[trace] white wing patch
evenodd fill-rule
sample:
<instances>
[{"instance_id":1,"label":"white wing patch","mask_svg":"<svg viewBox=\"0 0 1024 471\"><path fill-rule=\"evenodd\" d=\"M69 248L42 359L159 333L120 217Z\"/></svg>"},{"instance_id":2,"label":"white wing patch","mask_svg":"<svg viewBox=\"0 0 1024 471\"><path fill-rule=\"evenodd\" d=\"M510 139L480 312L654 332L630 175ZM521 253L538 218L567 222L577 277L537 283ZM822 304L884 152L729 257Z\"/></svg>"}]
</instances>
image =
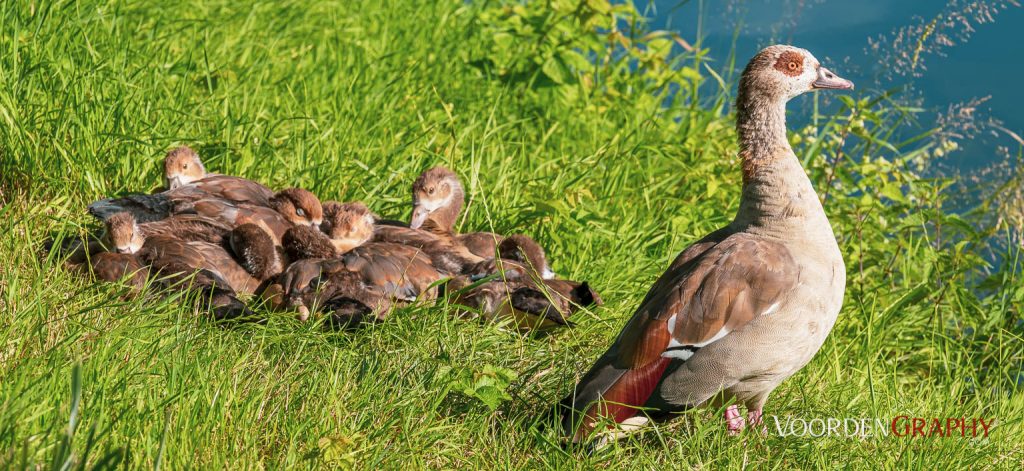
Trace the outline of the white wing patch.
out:
<instances>
[{"instance_id":1,"label":"white wing patch","mask_svg":"<svg viewBox=\"0 0 1024 471\"><path fill-rule=\"evenodd\" d=\"M674 358L686 361L692 356L694 352L686 349L678 349L674 350L669 350L663 353L660 357L667 358Z\"/></svg>"},{"instance_id":2,"label":"white wing patch","mask_svg":"<svg viewBox=\"0 0 1024 471\"><path fill-rule=\"evenodd\" d=\"M556 278L557 274L550 268L550 266L545 265L545 266L542 273L542 279L549 280Z\"/></svg>"},{"instance_id":3,"label":"white wing patch","mask_svg":"<svg viewBox=\"0 0 1024 471\"><path fill-rule=\"evenodd\" d=\"M692 346L699 347L703 347L712 343L726 336L731 331L726 328L722 328L719 332L715 334L712 338L704 342L698 343Z\"/></svg>"},{"instance_id":4,"label":"white wing patch","mask_svg":"<svg viewBox=\"0 0 1024 471\"><path fill-rule=\"evenodd\" d=\"M685 344L678 341L671 335L673 330L673 323L675 316L674 314L669 320L668 329L670 333L670 340L665 352L662 353L661 357L668 358L675 358L683 360L687 360L699 349L725 337L731 331L724 327L710 339L704 342L693 344Z\"/></svg>"}]
</instances>

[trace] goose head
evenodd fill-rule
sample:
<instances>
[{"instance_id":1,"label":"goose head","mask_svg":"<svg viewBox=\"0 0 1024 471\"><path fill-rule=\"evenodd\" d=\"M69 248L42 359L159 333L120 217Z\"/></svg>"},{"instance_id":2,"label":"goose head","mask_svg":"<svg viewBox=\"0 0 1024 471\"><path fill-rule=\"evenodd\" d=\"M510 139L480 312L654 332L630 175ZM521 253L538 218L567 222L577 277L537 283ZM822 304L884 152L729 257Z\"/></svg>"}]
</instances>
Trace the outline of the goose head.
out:
<instances>
[{"instance_id":1,"label":"goose head","mask_svg":"<svg viewBox=\"0 0 1024 471\"><path fill-rule=\"evenodd\" d=\"M543 248L536 241L525 235L517 234L505 238L498 246L497 250L500 258L518 262L537 271L543 279L552 279L556 276L548 264Z\"/></svg>"},{"instance_id":2,"label":"goose head","mask_svg":"<svg viewBox=\"0 0 1024 471\"><path fill-rule=\"evenodd\" d=\"M590 286L588 282L584 281L583 283L575 284L570 293L570 301L579 306L600 306L604 304L603 300L595 290Z\"/></svg>"},{"instance_id":3,"label":"goose head","mask_svg":"<svg viewBox=\"0 0 1024 471\"><path fill-rule=\"evenodd\" d=\"M246 223L231 230L228 239L229 246L242 267L253 276L260 280L266 280L282 272L284 266L272 236L263 228L256 224Z\"/></svg>"},{"instance_id":4,"label":"goose head","mask_svg":"<svg viewBox=\"0 0 1024 471\"><path fill-rule=\"evenodd\" d=\"M434 167L422 173L413 184L413 212L409 226L414 229L422 228L433 232L450 233L464 202L464 192L461 184L455 173L445 167Z\"/></svg>"},{"instance_id":5,"label":"goose head","mask_svg":"<svg viewBox=\"0 0 1024 471\"><path fill-rule=\"evenodd\" d=\"M270 206L281 214L291 223L296 225L319 226L323 221L323 210L320 201L312 192L299 188L289 188L276 193L270 200Z\"/></svg>"},{"instance_id":6,"label":"goose head","mask_svg":"<svg viewBox=\"0 0 1024 471\"><path fill-rule=\"evenodd\" d=\"M138 225L134 216L128 212L121 212L113 215L106 220L106 238L108 243L117 253L126 254L133 254L139 251L145 243L145 239Z\"/></svg>"},{"instance_id":7,"label":"goose head","mask_svg":"<svg viewBox=\"0 0 1024 471\"><path fill-rule=\"evenodd\" d=\"M329 233L330 229L330 222L342 207L343 203L333 200L330 200L321 202L322 208L323 220L320 226L321 230L326 233Z\"/></svg>"},{"instance_id":8,"label":"goose head","mask_svg":"<svg viewBox=\"0 0 1024 471\"><path fill-rule=\"evenodd\" d=\"M291 261L309 259L334 258L336 252L331 240L316 226L298 225L288 229L282 237L282 246Z\"/></svg>"},{"instance_id":9,"label":"goose head","mask_svg":"<svg viewBox=\"0 0 1024 471\"><path fill-rule=\"evenodd\" d=\"M739 88L740 94L749 93L761 94L773 101L787 101L805 92L822 89L854 89L854 84L850 81L842 78L826 68L807 50L787 45L774 45L761 50L748 64L742 75Z\"/></svg>"},{"instance_id":10,"label":"goose head","mask_svg":"<svg viewBox=\"0 0 1024 471\"><path fill-rule=\"evenodd\" d=\"M207 173L203 164L199 156L194 150L187 146L182 146L171 150L166 155L164 161L164 173L166 189L171 190L175 189L206 177Z\"/></svg>"},{"instance_id":11,"label":"goose head","mask_svg":"<svg viewBox=\"0 0 1024 471\"><path fill-rule=\"evenodd\" d=\"M278 278L281 303L283 307L297 310L299 321L306 321L310 315L309 306L315 304L317 295L327 287L330 276L339 271L340 264L336 261L328 261L321 259L306 259L292 262Z\"/></svg>"},{"instance_id":12,"label":"goose head","mask_svg":"<svg viewBox=\"0 0 1024 471\"><path fill-rule=\"evenodd\" d=\"M92 270L98 280L115 283L124 281L134 292L140 291L145 287L149 269L143 265L134 255L128 254L108 252L102 252L92 256Z\"/></svg>"},{"instance_id":13,"label":"goose head","mask_svg":"<svg viewBox=\"0 0 1024 471\"><path fill-rule=\"evenodd\" d=\"M327 232L333 246L338 254L343 254L371 240L374 234L374 215L362 202L351 202L338 205L338 207L332 209L331 217L324 223L328 228Z\"/></svg>"}]
</instances>

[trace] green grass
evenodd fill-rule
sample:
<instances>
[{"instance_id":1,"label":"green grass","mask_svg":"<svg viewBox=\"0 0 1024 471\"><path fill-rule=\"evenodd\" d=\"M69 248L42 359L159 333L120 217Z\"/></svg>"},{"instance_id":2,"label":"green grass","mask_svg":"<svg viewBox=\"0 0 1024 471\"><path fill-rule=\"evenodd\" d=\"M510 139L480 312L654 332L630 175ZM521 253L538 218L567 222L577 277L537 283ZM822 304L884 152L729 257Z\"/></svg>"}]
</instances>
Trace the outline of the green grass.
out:
<instances>
[{"instance_id":1,"label":"green grass","mask_svg":"<svg viewBox=\"0 0 1024 471\"><path fill-rule=\"evenodd\" d=\"M796 147L820 192L831 185L827 205L850 271L846 302L835 330L812 363L776 390L766 413L804 418L983 417L998 420L988 439L824 438L726 435L716 411L705 410L595 453L560 447L556 431L536 425L617 334L648 287L680 249L729 221L738 203L739 176L731 117L720 108L729 98L700 64L703 53L684 54L666 64L687 77L671 100L654 99L666 84L652 82L651 67L597 70L608 89L588 88L582 78L555 84L520 64L515 76L494 71L493 17L459 0L407 2L281 0L271 2L191 1L172 9L169 2L78 1L0 2L0 342L0 467L112 464L135 468L248 468L355 464L359 468L805 468L827 467L933 469L951 465L1018 470L1024 463L1021 314L1024 292L1015 256L997 270L983 266L988 240L1003 233L944 212L942 184L921 179L903 165L902 154L882 144L894 104L869 92L814 131ZM592 282L607 305L577 315L578 327L541 338L523 337L488 325L455 319L443 305L401 309L382 325L351 333L331 333L274 313L266 326L219 327L210 323L189 303L152 294L124 301L114 286L98 285L38 249L49 235L78 234L95 226L83 208L95 198L156 187L164 150L181 143L197 147L211 170L254 178L275 187L304 186L324 199L363 200L383 216L407 218L410 183L422 169L444 163L461 174L470 196L461 228L530 233L546 247L558 274ZM517 373L496 410L463 391L451 371L473 374L487 369ZM854 148L831 145L849 132ZM543 16L548 23L576 24L558 15ZM529 47L520 49L525 64L534 64Z\"/></svg>"}]
</instances>

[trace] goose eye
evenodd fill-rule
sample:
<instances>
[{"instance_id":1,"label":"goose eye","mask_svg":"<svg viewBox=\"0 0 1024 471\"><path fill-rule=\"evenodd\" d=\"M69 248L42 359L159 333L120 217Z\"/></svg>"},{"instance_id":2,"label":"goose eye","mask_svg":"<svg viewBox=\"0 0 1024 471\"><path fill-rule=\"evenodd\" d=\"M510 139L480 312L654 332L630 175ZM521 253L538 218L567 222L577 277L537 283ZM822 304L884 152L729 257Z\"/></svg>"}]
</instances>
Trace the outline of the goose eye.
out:
<instances>
[{"instance_id":1,"label":"goose eye","mask_svg":"<svg viewBox=\"0 0 1024 471\"><path fill-rule=\"evenodd\" d=\"M305 213L303 209L299 208L297 208L296 211L295 211L298 216L303 217L305 216Z\"/></svg>"},{"instance_id":2,"label":"goose eye","mask_svg":"<svg viewBox=\"0 0 1024 471\"><path fill-rule=\"evenodd\" d=\"M788 64L788 68L791 70L795 71L798 67L798 65L794 62L789 62Z\"/></svg>"}]
</instances>

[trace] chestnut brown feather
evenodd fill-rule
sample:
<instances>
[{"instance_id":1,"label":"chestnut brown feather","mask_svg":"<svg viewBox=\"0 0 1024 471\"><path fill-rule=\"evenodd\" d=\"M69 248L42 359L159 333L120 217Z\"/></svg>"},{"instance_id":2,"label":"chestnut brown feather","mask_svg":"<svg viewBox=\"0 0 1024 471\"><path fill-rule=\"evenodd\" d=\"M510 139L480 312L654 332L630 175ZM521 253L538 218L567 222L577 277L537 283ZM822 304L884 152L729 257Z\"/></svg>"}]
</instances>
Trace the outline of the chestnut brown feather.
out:
<instances>
[{"instance_id":1,"label":"chestnut brown feather","mask_svg":"<svg viewBox=\"0 0 1024 471\"><path fill-rule=\"evenodd\" d=\"M582 412L588 418L575 433L576 437L586 436L593 428L598 409L605 406L595 404L600 396L604 402L612 402L607 392L636 376L629 371L649 371L667 360L663 355L668 349L670 341L697 347L724 331L734 331L766 312L771 305L786 296L799 283L799 269L784 245L743 233L727 234L720 230L681 253L666 272L656 281L614 345L602 356L581 381L575 393L561 401L565 408ZM631 389L633 415L654 392L656 384L648 381ZM568 413L562 416L567 429L577 421L578 416ZM616 411L626 414L619 406Z\"/></svg>"},{"instance_id":2,"label":"chestnut brown feather","mask_svg":"<svg viewBox=\"0 0 1024 471\"><path fill-rule=\"evenodd\" d=\"M429 258L416 248L388 243L371 243L355 248L338 258L322 260L310 259L293 263L280 278L287 304L293 307L330 306L351 308L356 301L372 312L372 317L364 313L362 317L383 320L394 302L410 302L420 299L434 299L437 295L437 287L433 285L444 277L434 268Z\"/></svg>"},{"instance_id":3,"label":"chestnut brown feather","mask_svg":"<svg viewBox=\"0 0 1024 471\"><path fill-rule=\"evenodd\" d=\"M263 281L276 277L283 271L289 261L275 243L271 235L263 228L255 224L247 223L234 228L229 235L229 245L235 257L247 272L258 280Z\"/></svg>"},{"instance_id":4,"label":"chestnut brown feather","mask_svg":"<svg viewBox=\"0 0 1024 471\"><path fill-rule=\"evenodd\" d=\"M336 251L328 236L315 227L309 226L294 226L287 230L282 239L282 245L287 256L290 261L294 261L312 258L332 258L336 256Z\"/></svg>"},{"instance_id":5,"label":"chestnut brown feather","mask_svg":"<svg viewBox=\"0 0 1024 471\"><path fill-rule=\"evenodd\" d=\"M561 326L571 326L570 317L581 308L603 304L601 298L587 283L564 280L544 280L537 277L524 276L513 279L507 278L474 283L470 277L463 276L452 279L446 290L455 293L455 304L469 308L458 311L463 315L478 315L489 321L512 324L520 332L549 330ZM506 269L504 275L508 275L510 271Z\"/></svg>"},{"instance_id":6,"label":"chestnut brown feather","mask_svg":"<svg viewBox=\"0 0 1024 471\"><path fill-rule=\"evenodd\" d=\"M139 293L145 286L149 271L148 267L144 266L134 255L109 252L101 252L90 258L92 271L98 280L113 283L121 282L130 287L133 293Z\"/></svg>"}]
</instances>

